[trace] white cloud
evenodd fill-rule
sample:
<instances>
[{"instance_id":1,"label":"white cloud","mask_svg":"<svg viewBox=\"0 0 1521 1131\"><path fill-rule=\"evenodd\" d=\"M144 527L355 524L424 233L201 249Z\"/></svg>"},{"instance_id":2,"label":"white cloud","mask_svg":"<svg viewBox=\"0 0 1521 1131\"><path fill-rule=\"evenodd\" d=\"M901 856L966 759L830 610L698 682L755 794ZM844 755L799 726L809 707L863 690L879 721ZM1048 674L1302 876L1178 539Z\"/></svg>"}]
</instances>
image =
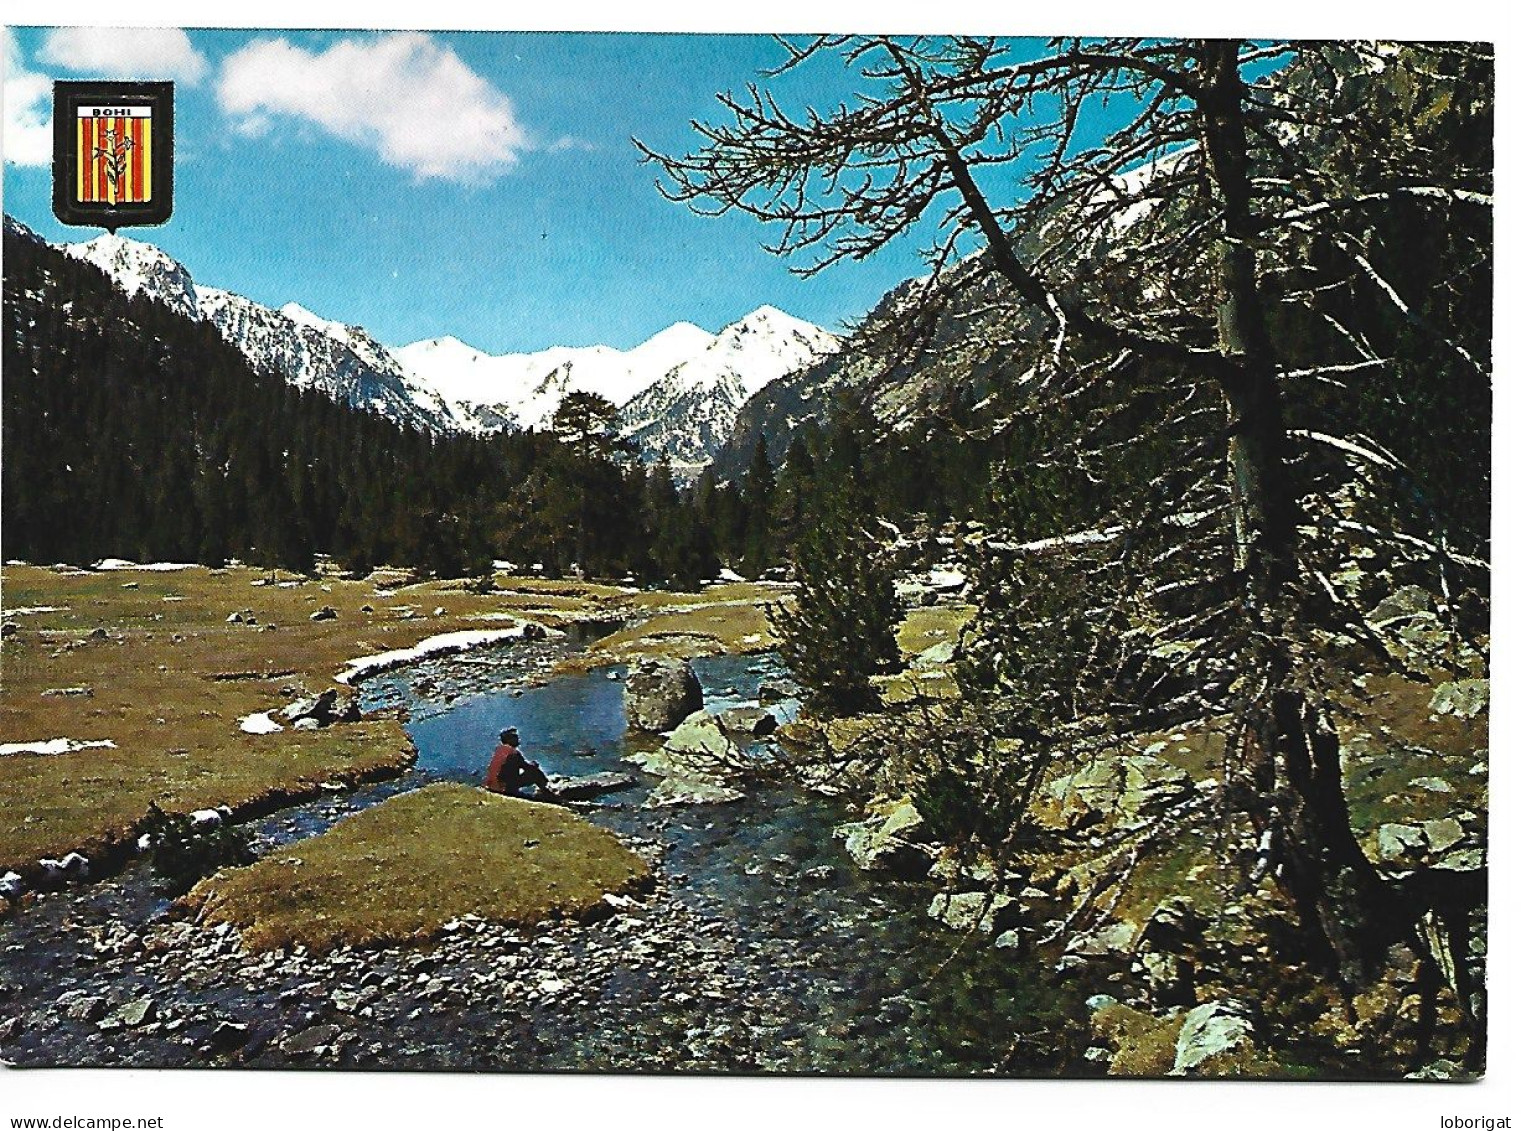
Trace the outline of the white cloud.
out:
<instances>
[{"instance_id":1,"label":"white cloud","mask_svg":"<svg viewBox=\"0 0 1521 1131\"><path fill-rule=\"evenodd\" d=\"M193 45L185 31L178 28L135 28L65 27L52 30L46 35L38 52L38 60L74 73L101 79L159 79L194 84L204 77L208 69L207 59Z\"/></svg>"},{"instance_id":2,"label":"white cloud","mask_svg":"<svg viewBox=\"0 0 1521 1131\"><path fill-rule=\"evenodd\" d=\"M340 139L375 151L384 163L411 171L418 177L473 182L485 181L512 165L529 142L507 97L469 67L453 51L421 33L404 32L341 40L320 53L306 50L282 38L252 42L226 59L216 87L220 105L246 129L262 129L266 119L282 116L312 123Z\"/></svg>"},{"instance_id":3,"label":"white cloud","mask_svg":"<svg viewBox=\"0 0 1521 1131\"><path fill-rule=\"evenodd\" d=\"M51 83L47 76L27 70L19 45L13 33L7 28L0 30L4 43L4 108L3 141L0 145L6 163L22 166L45 166L50 164L52 156Z\"/></svg>"}]
</instances>

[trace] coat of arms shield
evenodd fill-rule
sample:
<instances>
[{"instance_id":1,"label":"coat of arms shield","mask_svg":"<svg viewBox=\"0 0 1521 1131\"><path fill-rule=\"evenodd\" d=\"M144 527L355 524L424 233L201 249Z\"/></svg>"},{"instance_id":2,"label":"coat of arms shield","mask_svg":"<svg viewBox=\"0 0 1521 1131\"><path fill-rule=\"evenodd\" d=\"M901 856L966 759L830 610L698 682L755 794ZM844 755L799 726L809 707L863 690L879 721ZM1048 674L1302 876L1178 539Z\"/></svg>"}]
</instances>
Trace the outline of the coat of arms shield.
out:
<instances>
[{"instance_id":1,"label":"coat of arms shield","mask_svg":"<svg viewBox=\"0 0 1521 1131\"><path fill-rule=\"evenodd\" d=\"M54 212L65 224L100 227L113 231L122 226L163 224L172 212L173 83L59 82L54 84Z\"/></svg>"}]
</instances>

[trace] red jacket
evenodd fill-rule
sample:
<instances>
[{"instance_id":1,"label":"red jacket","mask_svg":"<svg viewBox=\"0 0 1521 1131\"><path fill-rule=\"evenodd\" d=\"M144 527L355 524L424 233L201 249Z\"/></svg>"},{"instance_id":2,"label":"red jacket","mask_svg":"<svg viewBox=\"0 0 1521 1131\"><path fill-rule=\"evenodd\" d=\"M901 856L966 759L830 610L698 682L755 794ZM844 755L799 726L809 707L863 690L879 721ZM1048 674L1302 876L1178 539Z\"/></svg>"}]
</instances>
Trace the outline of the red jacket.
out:
<instances>
[{"instance_id":1,"label":"red jacket","mask_svg":"<svg viewBox=\"0 0 1521 1131\"><path fill-rule=\"evenodd\" d=\"M497 747L487 769L484 785L485 789L504 793L520 784L522 771L526 768L526 762L519 748L503 744Z\"/></svg>"}]
</instances>

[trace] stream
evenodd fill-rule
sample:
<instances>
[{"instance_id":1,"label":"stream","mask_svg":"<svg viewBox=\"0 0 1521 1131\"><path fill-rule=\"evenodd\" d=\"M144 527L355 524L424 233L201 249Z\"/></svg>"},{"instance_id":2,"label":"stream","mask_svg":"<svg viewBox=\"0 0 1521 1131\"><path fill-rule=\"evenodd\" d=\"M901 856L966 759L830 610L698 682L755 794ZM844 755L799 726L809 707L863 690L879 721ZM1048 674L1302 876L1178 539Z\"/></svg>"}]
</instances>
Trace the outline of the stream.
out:
<instances>
[{"instance_id":1,"label":"stream","mask_svg":"<svg viewBox=\"0 0 1521 1131\"><path fill-rule=\"evenodd\" d=\"M527 755L552 773L634 772L638 785L576 809L658 860L656 888L634 909L591 925L563 924L528 933L480 923L464 924L434 947L248 957L230 941L174 923L141 864L105 882L52 894L0 925L0 1056L18 1065L330 1065L430 1069L811 1072L842 1074L1042 1074L1070 1071L1069 1020L1082 1010L1048 974L979 938L970 943L927 917L934 884L868 879L856 869L831 830L850 816L839 803L780 784L762 786L727 804L651 810L640 806L656 780L621 761L634 739L625 732L622 668L550 676L552 663L580 643L574 638L431 660L377 676L362 687L366 707L405 705L418 763L402 777L287 809L251 824L261 850L312 835L350 813L435 780L478 782L501 728L517 726ZM759 685L787 675L776 655L714 657L692 661L711 709L755 702ZM126 1009L151 1001L146 1022Z\"/></svg>"}]
</instances>

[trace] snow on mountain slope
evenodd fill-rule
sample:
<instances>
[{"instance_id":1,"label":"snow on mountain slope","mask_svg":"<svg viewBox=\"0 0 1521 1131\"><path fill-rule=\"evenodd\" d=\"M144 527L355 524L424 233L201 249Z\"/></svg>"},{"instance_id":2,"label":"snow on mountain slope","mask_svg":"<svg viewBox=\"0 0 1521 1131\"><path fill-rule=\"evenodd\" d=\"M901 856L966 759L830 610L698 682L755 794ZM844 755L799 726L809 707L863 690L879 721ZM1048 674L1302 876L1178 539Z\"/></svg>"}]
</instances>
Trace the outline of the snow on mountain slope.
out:
<instances>
[{"instance_id":1,"label":"snow on mountain slope","mask_svg":"<svg viewBox=\"0 0 1521 1131\"><path fill-rule=\"evenodd\" d=\"M750 397L774 381L838 350L840 341L831 333L767 305L722 330L704 350L671 369L622 407L619 418L620 432L634 443L648 459L663 457L679 468L690 470L706 465L726 441L738 411Z\"/></svg>"},{"instance_id":2,"label":"snow on mountain slope","mask_svg":"<svg viewBox=\"0 0 1521 1131\"><path fill-rule=\"evenodd\" d=\"M385 349L364 330L319 318L294 303L276 311L229 291L197 286L195 290L200 316L215 325L224 338L258 366L277 372L296 387L313 389L350 406L382 415L398 424L439 432L459 427L443 398L411 381Z\"/></svg>"},{"instance_id":3,"label":"snow on mountain slope","mask_svg":"<svg viewBox=\"0 0 1521 1131\"><path fill-rule=\"evenodd\" d=\"M621 406L646 388L655 378L713 343L713 336L688 322L677 322L631 350L621 351L605 346L557 347L526 354L489 355L453 337L422 341L391 351L407 372L455 406L458 415L477 415L486 408L506 426L524 430L546 428L564 395L575 390L596 393Z\"/></svg>"},{"instance_id":4,"label":"snow on mountain slope","mask_svg":"<svg viewBox=\"0 0 1521 1131\"><path fill-rule=\"evenodd\" d=\"M392 352L415 380L440 393L459 418L472 417L478 430L545 428L565 395L575 390L602 394L620 408L619 427L647 459L666 458L679 467L701 467L722 444L737 409L756 389L838 347L838 340L828 332L765 305L714 336L689 322L678 322L626 352L604 346L555 348L528 354L489 355L451 337L418 342Z\"/></svg>"},{"instance_id":5,"label":"snow on mountain slope","mask_svg":"<svg viewBox=\"0 0 1521 1131\"><path fill-rule=\"evenodd\" d=\"M105 234L87 242L61 245L64 253L99 267L128 295L143 293L187 318L198 318L195 290L190 274L182 265L155 246L112 234Z\"/></svg>"},{"instance_id":6,"label":"snow on mountain slope","mask_svg":"<svg viewBox=\"0 0 1521 1131\"><path fill-rule=\"evenodd\" d=\"M335 400L385 416L397 424L441 432L463 427L440 396L409 380L387 350L362 329L323 319L293 302L277 312L233 292L196 285L187 269L160 249L150 244L116 235L103 235L87 242L61 245L65 253L101 268L126 294L144 294L189 319L207 321L258 367L275 373L298 387L314 389Z\"/></svg>"},{"instance_id":7,"label":"snow on mountain slope","mask_svg":"<svg viewBox=\"0 0 1521 1131\"><path fill-rule=\"evenodd\" d=\"M689 471L707 464L726 439L740 405L769 383L838 349L838 339L821 329L765 305L714 335L689 322L677 322L630 350L605 346L555 347L531 353L492 356L449 336L389 350L362 328L327 319L292 301L276 311L232 291L197 285L183 266L152 244L106 234L85 243L63 245L62 251L100 267L128 294L145 294L188 318L206 321L260 368L353 407L382 415L398 424L441 433L544 429L567 394L580 390L604 396L620 409L618 428L648 460L663 458Z\"/></svg>"}]
</instances>

